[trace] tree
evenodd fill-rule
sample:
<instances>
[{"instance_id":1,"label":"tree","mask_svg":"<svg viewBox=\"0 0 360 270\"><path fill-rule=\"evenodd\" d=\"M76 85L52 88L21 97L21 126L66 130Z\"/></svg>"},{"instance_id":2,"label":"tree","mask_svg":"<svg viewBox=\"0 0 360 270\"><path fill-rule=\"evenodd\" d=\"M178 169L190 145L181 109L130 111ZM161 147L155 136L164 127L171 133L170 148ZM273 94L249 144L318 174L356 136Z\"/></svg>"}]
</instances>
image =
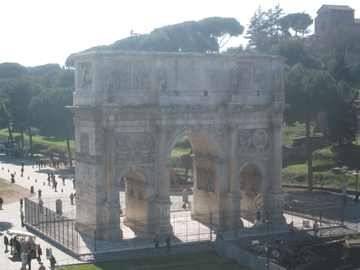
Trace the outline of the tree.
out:
<instances>
[{"instance_id":1,"label":"tree","mask_svg":"<svg viewBox=\"0 0 360 270\"><path fill-rule=\"evenodd\" d=\"M0 65L0 79L3 78L12 78L21 77L21 76L26 74L26 68L23 66L17 63L3 63L1 64Z\"/></svg>"},{"instance_id":2,"label":"tree","mask_svg":"<svg viewBox=\"0 0 360 270\"><path fill-rule=\"evenodd\" d=\"M74 90L74 87L63 88L61 87L55 87L50 89L46 89L41 95L39 95L32 100L30 107L31 111L36 115L36 119L40 128L42 133L49 137L57 135L63 130L64 130L67 143L69 157L70 159L70 166L72 166L72 158L70 146L70 131L73 126L72 122L74 117L72 112L70 112L65 106L71 106L73 102L73 98L72 94Z\"/></svg>"},{"instance_id":3,"label":"tree","mask_svg":"<svg viewBox=\"0 0 360 270\"><path fill-rule=\"evenodd\" d=\"M280 19L280 23L282 27L282 29L284 29L285 34L288 34L288 29L291 28L295 33L295 37L297 37L299 32L302 36L309 33L310 32L309 27L313 23L313 19L311 18L309 14L302 12L304 13L292 13L285 16Z\"/></svg>"},{"instance_id":4,"label":"tree","mask_svg":"<svg viewBox=\"0 0 360 270\"><path fill-rule=\"evenodd\" d=\"M210 42L211 46L211 52L219 52L220 49L227 44L231 37L235 37L240 35L244 32L244 27L234 18L210 17L211 18L206 18L196 23L199 25L199 32Z\"/></svg>"},{"instance_id":5,"label":"tree","mask_svg":"<svg viewBox=\"0 0 360 270\"><path fill-rule=\"evenodd\" d=\"M150 34L135 34L131 31L129 37L119 40L108 46L103 45L90 48L83 52L108 50L147 51L188 52L218 52L230 39L232 37L241 35L245 28L234 18L211 17L198 21L187 21L173 25L169 25L154 29ZM73 53L66 60L65 66L69 67L74 67Z\"/></svg>"},{"instance_id":6,"label":"tree","mask_svg":"<svg viewBox=\"0 0 360 270\"><path fill-rule=\"evenodd\" d=\"M286 39L282 40L277 44L270 49L270 54L280 55L286 57L287 59L285 63L291 67L299 63L306 68L311 68L316 69L320 68L320 64L316 58L315 55L306 43L304 39L296 38L298 39Z\"/></svg>"},{"instance_id":7,"label":"tree","mask_svg":"<svg viewBox=\"0 0 360 270\"><path fill-rule=\"evenodd\" d=\"M356 139L356 130L357 126L356 113L356 108L353 102L358 98L358 93L355 89L351 88L347 82L343 81L339 81L337 84L337 91L329 97L329 106L332 108L326 114L326 127L324 133L327 138L330 142L342 144L345 143L349 144Z\"/></svg>"},{"instance_id":8,"label":"tree","mask_svg":"<svg viewBox=\"0 0 360 270\"><path fill-rule=\"evenodd\" d=\"M289 108L285 110L284 119L287 124L291 124L298 120L301 123L305 123L306 130L307 146L308 176L308 188L310 192L312 192L313 182L312 157L310 131L310 123L312 118L316 116L320 112L328 112L331 108L331 104L329 98L337 92L335 81L326 71L301 68L290 71L286 74L285 87L285 100L289 107Z\"/></svg>"},{"instance_id":9,"label":"tree","mask_svg":"<svg viewBox=\"0 0 360 270\"><path fill-rule=\"evenodd\" d=\"M21 134L22 146L24 146L24 133L28 127L30 115L28 109L32 98L38 94L41 88L41 86L37 84L32 80L28 78L22 79L12 79L8 85L7 90L8 101L7 105L8 117L8 125L10 137L12 141L12 136L11 134L14 129L19 131ZM10 125L12 122L12 126Z\"/></svg>"}]
</instances>

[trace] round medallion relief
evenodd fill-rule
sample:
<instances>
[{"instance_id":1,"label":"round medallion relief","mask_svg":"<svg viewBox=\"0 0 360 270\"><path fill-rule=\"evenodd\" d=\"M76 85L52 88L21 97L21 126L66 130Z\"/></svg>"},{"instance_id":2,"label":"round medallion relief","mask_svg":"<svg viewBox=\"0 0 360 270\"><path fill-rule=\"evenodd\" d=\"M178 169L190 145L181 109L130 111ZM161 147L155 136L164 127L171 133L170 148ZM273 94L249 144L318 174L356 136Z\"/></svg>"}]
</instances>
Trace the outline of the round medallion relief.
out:
<instances>
[{"instance_id":1,"label":"round medallion relief","mask_svg":"<svg viewBox=\"0 0 360 270\"><path fill-rule=\"evenodd\" d=\"M132 141L131 137L125 134L121 134L115 137L115 150L120 154L125 154L130 152L132 148Z\"/></svg>"},{"instance_id":2,"label":"round medallion relief","mask_svg":"<svg viewBox=\"0 0 360 270\"><path fill-rule=\"evenodd\" d=\"M255 147L259 148L263 148L267 145L268 141L268 134L263 130L257 130L253 135L252 137L252 141Z\"/></svg>"},{"instance_id":3,"label":"round medallion relief","mask_svg":"<svg viewBox=\"0 0 360 270\"><path fill-rule=\"evenodd\" d=\"M244 130L240 131L238 135L239 141L239 148L244 149L244 148L248 148L251 144L251 136L249 132Z\"/></svg>"},{"instance_id":4,"label":"round medallion relief","mask_svg":"<svg viewBox=\"0 0 360 270\"><path fill-rule=\"evenodd\" d=\"M148 153L154 150L154 142L151 136L147 134L141 134L137 136L135 140L135 145L134 145L137 152L142 153Z\"/></svg>"}]
</instances>

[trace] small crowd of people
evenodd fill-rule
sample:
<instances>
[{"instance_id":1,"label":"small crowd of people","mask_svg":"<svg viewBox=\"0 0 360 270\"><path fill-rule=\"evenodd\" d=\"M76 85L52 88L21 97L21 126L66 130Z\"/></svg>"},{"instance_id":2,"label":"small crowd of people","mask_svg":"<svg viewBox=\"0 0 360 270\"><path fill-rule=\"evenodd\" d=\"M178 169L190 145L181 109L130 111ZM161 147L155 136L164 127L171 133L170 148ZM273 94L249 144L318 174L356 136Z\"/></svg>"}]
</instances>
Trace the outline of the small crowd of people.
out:
<instances>
[{"instance_id":1,"label":"small crowd of people","mask_svg":"<svg viewBox=\"0 0 360 270\"><path fill-rule=\"evenodd\" d=\"M39 270L44 270L46 269L41 259L42 253L43 255L40 245L37 245L32 237L25 237L15 236L9 239L6 234L4 237L5 252L8 252L8 246L10 246L11 255L17 256L21 260L22 266L20 270L31 270L31 261L36 258L40 265ZM55 270L56 258L51 254L49 258L50 262L51 270ZM25 239L28 238L28 240Z\"/></svg>"},{"instance_id":2,"label":"small crowd of people","mask_svg":"<svg viewBox=\"0 0 360 270\"><path fill-rule=\"evenodd\" d=\"M166 253L171 252L171 248L170 250L171 244L170 236L171 235L167 236L166 241L165 239L167 249L166 252ZM160 243L158 236L156 236L154 240L153 239L155 246L155 252L158 252L159 248L159 241Z\"/></svg>"}]
</instances>

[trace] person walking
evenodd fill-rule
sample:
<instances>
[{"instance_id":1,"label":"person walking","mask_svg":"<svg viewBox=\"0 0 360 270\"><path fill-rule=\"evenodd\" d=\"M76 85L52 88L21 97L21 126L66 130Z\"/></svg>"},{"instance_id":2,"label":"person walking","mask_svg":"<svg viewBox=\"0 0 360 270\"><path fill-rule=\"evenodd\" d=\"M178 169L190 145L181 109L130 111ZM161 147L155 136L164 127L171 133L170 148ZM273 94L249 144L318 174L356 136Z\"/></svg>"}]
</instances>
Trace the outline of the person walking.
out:
<instances>
[{"instance_id":1,"label":"person walking","mask_svg":"<svg viewBox=\"0 0 360 270\"><path fill-rule=\"evenodd\" d=\"M38 257L37 255L37 260L40 264L41 262L41 260L42 250L39 244L37 251Z\"/></svg>"},{"instance_id":2,"label":"person walking","mask_svg":"<svg viewBox=\"0 0 360 270\"><path fill-rule=\"evenodd\" d=\"M5 248L6 246L5 252L8 252L8 248L9 242L8 238L5 234L4 236L4 242Z\"/></svg>"},{"instance_id":3,"label":"person walking","mask_svg":"<svg viewBox=\"0 0 360 270\"><path fill-rule=\"evenodd\" d=\"M63 186L65 186L65 176L64 175L62 176Z\"/></svg>"},{"instance_id":4,"label":"person walking","mask_svg":"<svg viewBox=\"0 0 360 270\"><path fill-rule=\"evenodd\" d=\"M2 210L2 205L4 202L5 201L1 198L3 197L0 197L0 210Z\"/></svg>"},{"instance_id":5,"label":"person walking","mask_svg":"<svg viewBox=\"0 0 360 270\"><path fill-rule=\"evenodd\" d=\"M20 211L22 211L23 207L23 200L21 197L20 202Z\"/></svg>"},{"instance_id":6,"label":"person walking","mask_svg":"<svg viewBox=\"0 0 360 270\"><path fill-rule=\"evenodd\" d=\"M30 251L27 255L27 258L28 270L31 270L31 264L32 254Z\"/></svg>"},{"instance_id":7,"label":"person walking","mask_svg":"<svg viewBox=\"0 0 360 270\"><path fill-rule=\"evenodd\" d=\"M293 220L289 225L289 232L290 236L295 236L294 231L294 225Z\"/></svg>"},{"instance_id":8,"label":"person walking","mask_svg":"<svg viewBox=\"0 0 360 270\"><path fill-rule=\"evenodd\" d=\"M50 261L51 270L55 270L56 259L54 259L56 258L52 255L51 254Z\"/></svg>"},{"instance_id":9,"label":"person walking","mask_svg":"<svg viewBox=\"0 0 360 270\"><path fill-rule=\"evenodd\" d=\"M21 254L21 260L23 269L26 270L27 259L27 255L24 249L23 252Z\"/></svg>"},{"instance_id":10,"label":"person walking","mask_svg":"<svg viewBox=\"0 0 360 270\"><path fill-rule=\"evenodd\" d=\"M74 203L73 200L74 202L74 197L75 197L73 193L70 194L71 205L75 204Z\"/></svg>"},{"instance_id":11,"label":"person walking","mask_svg":"<svg viewBox=\"0 0 360 270\"><path fill-rule=\"evenodd\" d=\"M41 264L38 270L46 270L46 269L42 262L39 264Z\"/></svg>"},{"instance_id":12,"label":"person walking","mask_svg":"<svg viewBox=\"0 0 360 270\"><path fill-rule=\"evenodd\" d=\"M317 237L318 229L318 224L316 220L313 225L314 235L316 237Z\"/></svg>"},{"instance_id":13,"label":"person walking","mask_svg":"<svg viewBox=\"0 0 360 270\"><path fill-rule=\"evenodd\" d=\"M56 193L57 191L57 182L58 181L54 180L53 186L55 190Z\"/></svg>"},{"instance_id":14,"label":"person walking","mask_svg":"<svg viewBox=\"0 0 360 270\"><path fill-rule=\"evenodd\" d=\"M21 212L20 216L21 220L21 226L24 227L24 215L22 211Z\"/></svg>"},{"instance_id":15,"label":"person walking","mask_svg":"<svg viewBox=\"0 0 360 270\"><path fill-rule=\"evenodd\" d=\"M159 240L157 235L154 240L153 240L155 244L155 251L158 252L159 246Z\"/></svg>"},{"instance_id":16,"label":"person walking","mask_svg":"<svg viewBox=\"0 0 360 270\"><path fill-rule=\"evenodd\" d=\"M166 239L167 250L166 253L171 252L170 245L171 245L170 236L170 234Z\"/></svg>"}]
</instances>

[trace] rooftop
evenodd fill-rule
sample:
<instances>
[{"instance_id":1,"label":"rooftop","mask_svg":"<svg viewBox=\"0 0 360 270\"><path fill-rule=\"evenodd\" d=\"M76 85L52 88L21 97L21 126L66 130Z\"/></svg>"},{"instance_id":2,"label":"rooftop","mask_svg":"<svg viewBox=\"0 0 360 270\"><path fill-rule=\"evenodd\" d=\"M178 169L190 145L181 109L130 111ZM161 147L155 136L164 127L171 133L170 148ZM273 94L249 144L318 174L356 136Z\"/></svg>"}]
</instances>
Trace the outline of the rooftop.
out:
<instances>
[{"instance_id":1,"label":"rooftop","mask_svg":"<svg viewBox=\"0 0 360 270\"><path fill-rule=\"evenodd\" d=\"M353 11L355 10L350 7L346 5L324 5L317 11L318 13L320 9L324 7L325 7L332 10L344 10Z\"/></svg>"}]
</instances>

